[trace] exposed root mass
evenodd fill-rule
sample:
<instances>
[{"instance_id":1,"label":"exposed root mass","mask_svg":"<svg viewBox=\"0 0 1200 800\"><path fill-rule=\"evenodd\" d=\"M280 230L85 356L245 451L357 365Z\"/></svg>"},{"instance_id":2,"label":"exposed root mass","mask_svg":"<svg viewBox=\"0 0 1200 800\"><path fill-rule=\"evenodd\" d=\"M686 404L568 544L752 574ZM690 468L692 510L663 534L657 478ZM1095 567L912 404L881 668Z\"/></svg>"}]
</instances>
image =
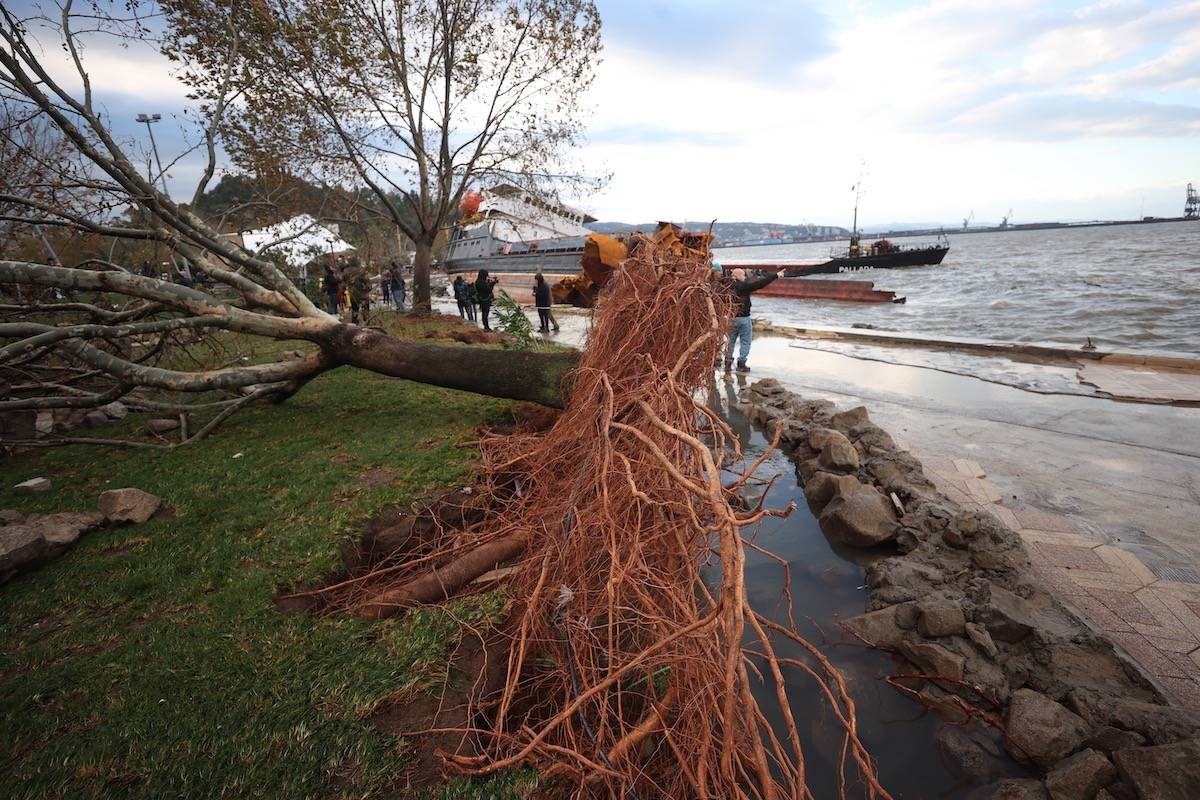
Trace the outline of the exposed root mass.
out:
<instances>
[{"instance_id":1,"label":"exposed root mass","mask_svg":"<svg viewBox=\"0 0 1200 800\"><path fill-rule=\"evenodd\" d=\"M511 583L517 608L503 689L475 699L478 754L445 754L450 769L480 775L515 765L533 765L579 797L808 797L802 748L783 680L784 668L797 668L815 676L820 692L799 702L828 703L839 726L828 733L842 738L846 793L886 799L870 758L855 734L855 708L836 669L790 627L777 624L751 609L744 584L744 527L777 510L738 510L733 497L758 463L726 485L730 466L742 463L737 441L720 417L696 399L718 358L733 310L731 299L707 265L643 241L602 294L569 405L546 433L488 437L481 443L494 513L463 531L450 534L426 557L385 565L336 589L336 604L367 617L387 616L412 601L418 587L440 594L455 589L448 572L475 558L475 571L516 555L519 568ZM776 656L771 638L796 641L813 657L804 661ZM773 685L778 709L762 709L752 692L753 680ZM768 726L766 710L783 717L782 731ZM701 566L715 562L714 574L706 582Z\"/></svg>"}]
</instances>

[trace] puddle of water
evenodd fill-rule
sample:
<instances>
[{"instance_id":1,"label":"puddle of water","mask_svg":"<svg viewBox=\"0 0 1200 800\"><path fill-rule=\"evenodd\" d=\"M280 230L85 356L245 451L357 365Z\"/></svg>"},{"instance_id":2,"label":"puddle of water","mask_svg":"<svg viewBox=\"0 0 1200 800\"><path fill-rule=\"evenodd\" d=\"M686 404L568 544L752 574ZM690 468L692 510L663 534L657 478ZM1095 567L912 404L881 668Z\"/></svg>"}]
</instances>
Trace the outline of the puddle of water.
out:
<instances>
[{"instance_id":1,"label":"puddle of water","mask_svg":"<svg viewBox=\"0 0 1200 800\"><path fill-rule=\"evenodd\" d=\"M798 630L838 668L856 705L860 738L876 760L881 783L896 798L948 798L961 796L974 784L955 775L939 754L935 736L945 721L888 685L883 679L898 672L891 654L866 648L840 629L836 620L863 613L867 596L861 551L835 548L823 535L797 483L791 461L777 451L760 467L760 478L781 474L766 494L766 507L781 508L794 499L798 506L788 519L766 518L758 528L754 541L788 561L791 574L791 594ZM796 667L784 667L785 679L802 742L809 785L816 797L838 797L837 767L842 743L842 731L812 678ZM782 623L788 614L781 594L785 568L764 555L748 550L746 565L746 584L752 606ZM710 398L710 405L720 410L738 436L749 461L760 455L769 443L735 407L737 385L727 380ZM782 717L769 677L754 692L777 734L783 739ZM776 637L771 640L779 655L810 660L798 646ZM1001 765L1005 775L1024 775L1020 767L1009 760ZM754 505L762 494L762 487L746 489L745 498ZM848 796L858 795L854 785L846 787ZM855 769L852 763L847 772L853 782ZM720 574L709 575L715 586Z\"/></svg>"}]
</instances>

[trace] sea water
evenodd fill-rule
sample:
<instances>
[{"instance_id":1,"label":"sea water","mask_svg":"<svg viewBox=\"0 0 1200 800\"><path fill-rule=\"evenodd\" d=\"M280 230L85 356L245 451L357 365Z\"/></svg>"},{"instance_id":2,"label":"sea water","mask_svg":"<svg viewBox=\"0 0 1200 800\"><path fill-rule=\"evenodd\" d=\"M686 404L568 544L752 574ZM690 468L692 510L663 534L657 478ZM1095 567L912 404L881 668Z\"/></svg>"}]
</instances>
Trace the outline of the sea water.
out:
<instances>
[{"instance_id":1,"label":"sea water","mask_svg":"<svg viewBox=\"0 0 1200 800\"><path fill-rule=\"evenodd\" d=\"M1034 342L1080 347L1090 338L1098 348L1143 353L1157 352L1200 356L1200 220L1166 223L949 235L951 248L942 265L889 270L873 270L832 277L874 281L877 289L891 290L908 299L906 304L863 304L754 298L752 315L782 325L847 327L857 324L890 331L936 337L966 337L1011 342ZM812 263L828 259L830 248L845 248L846 242L717 249L715 255L721 263L775 262L794 261ZM893 240L902 245L922 243L933 238L906 237Z\"/></svg>"}]
</instances>

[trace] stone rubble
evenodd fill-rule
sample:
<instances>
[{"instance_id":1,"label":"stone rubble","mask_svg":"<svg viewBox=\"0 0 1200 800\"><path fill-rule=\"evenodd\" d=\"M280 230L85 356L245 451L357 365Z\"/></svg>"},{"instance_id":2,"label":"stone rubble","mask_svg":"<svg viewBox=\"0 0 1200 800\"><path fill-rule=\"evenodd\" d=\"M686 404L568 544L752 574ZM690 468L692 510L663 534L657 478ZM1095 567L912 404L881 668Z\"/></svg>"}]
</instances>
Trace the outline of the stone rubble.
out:
<instances>
[{"instance_id":1,"label":"stone rubble","mask_svg":"<svg viewBox=\"0 0 1200 800\"><path fill-rule=\"evenodd\" d=\"M869 591L866 613L841 622L845 629L868 644L897 654L897 674L923 674L927 679L902 679L951 722L965 722L960 702L1003 722L1006 749L1041 778L1004 778L970 792L975 800L1171 798L1200 798L1200 715L1171 705L1138 668L1058 601L1034 572L1020 535L987 513L966 511L937 491L914 456L898 448L890 435L873 424L863 406L840 412L826 400L807 401L768 378L743 389L739 408L770 436L779 425L781 445L792 461L808 502L828 539L871 553L865 576ZM947 733L937 741L947 759L976 783L995 779L998 752L988 757L984 746Z\"/></svg>"},{"instance_id":2,"label":"stone rubble","mask_svg":"<svg viewBox=\"0 0 1200 800\"><path fill-rule=\"evenodd\" d=\"M161 505L159 498L136 489L123 489L103 493L100 499L101 511L69 512L24 515L14 510L0 510L0 585L21 572L36 568L48 560L61 556L85 534L107 523L116 522L145 522Z\"/></svg>"}]
</instances>

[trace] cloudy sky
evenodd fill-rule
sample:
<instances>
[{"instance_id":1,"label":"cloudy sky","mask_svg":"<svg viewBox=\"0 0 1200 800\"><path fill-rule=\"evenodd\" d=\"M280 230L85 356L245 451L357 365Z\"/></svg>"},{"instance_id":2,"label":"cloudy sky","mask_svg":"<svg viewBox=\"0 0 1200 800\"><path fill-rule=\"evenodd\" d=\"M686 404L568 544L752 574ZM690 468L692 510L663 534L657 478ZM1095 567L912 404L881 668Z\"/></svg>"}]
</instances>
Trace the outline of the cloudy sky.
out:
<instances>
[{"instance_id":1,"label":"cloudy sky","mask_svg":"<svg viewBox=\"0 0 1200 800\"><path fill-rule=\"evenodd\" d=\"M853 201L852 184L865 172L861 219L868 224L911 222L956 223L973 211L977 222L998 221L1011 207L1014 221L1180 215L1187 181L1200 182L1200 0L1104 0L1088 3L1023 0L849 0L790 0L597 0L604 22L605 51L591 98L593 110L583 162L613 177L602 193L578 201L600 219L642 222L656 217L849 224ZM157 130L164 152L180 142L173 119L187 103L159 55L138 47L126 50L92 49L88 65L115 126L135 134L132 116L140 111L159 111L167 118ZM182 162L171 169L180 187L196 168Z\"/></svg>"}]
</instances>

